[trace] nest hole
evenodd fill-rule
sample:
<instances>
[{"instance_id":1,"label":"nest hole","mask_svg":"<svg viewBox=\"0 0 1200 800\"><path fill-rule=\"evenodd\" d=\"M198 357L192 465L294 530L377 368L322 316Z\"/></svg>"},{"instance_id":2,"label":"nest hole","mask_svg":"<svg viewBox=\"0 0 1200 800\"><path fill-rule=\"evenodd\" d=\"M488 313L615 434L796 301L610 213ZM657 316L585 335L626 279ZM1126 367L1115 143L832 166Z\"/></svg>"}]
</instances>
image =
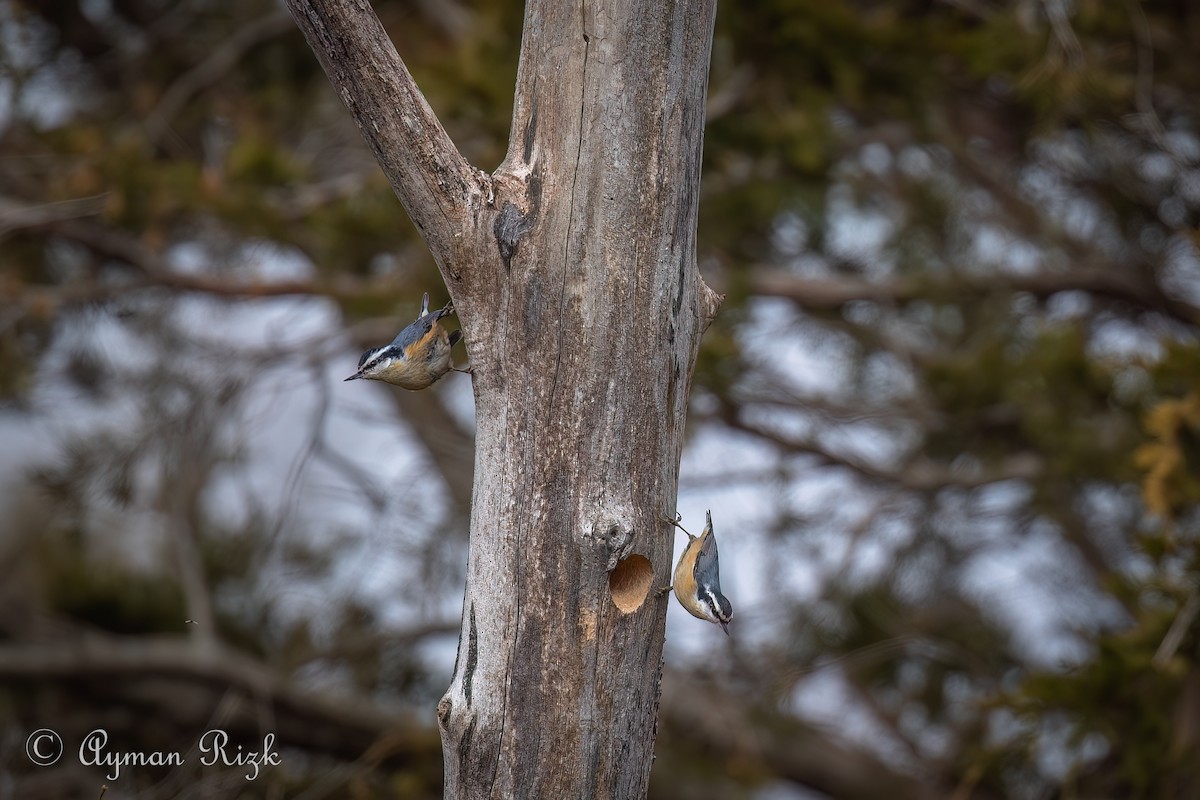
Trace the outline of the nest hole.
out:
<instances>
[{"instance_id":1,"label":"nest hole","mask_svg":"<svg viewBox=\"0 0 1200 800\"><path fill-rule=\"evenodd\" d=\"M638 610L644 603L650 592L653 580L653 569L650 560L639 554L633 554L617 563L609 575L610 594L614 603L622 614L629 614Z\"/></svg>"}]
</instances>

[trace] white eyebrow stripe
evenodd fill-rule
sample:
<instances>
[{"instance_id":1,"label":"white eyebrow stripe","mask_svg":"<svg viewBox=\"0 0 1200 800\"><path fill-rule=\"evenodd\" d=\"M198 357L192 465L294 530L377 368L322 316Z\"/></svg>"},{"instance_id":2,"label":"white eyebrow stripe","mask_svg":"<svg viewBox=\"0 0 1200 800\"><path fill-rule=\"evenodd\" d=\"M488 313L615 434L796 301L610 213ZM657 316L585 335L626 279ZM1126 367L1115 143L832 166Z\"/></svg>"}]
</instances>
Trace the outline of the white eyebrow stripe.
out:
<instances>
[{"instance_id":1,"label":"white eyebrow stripe","mask_svg":"<svg viewBox=\"0 0 1200 800\"><path fill-rule=\"evenodd\" d=\"M705 587L703 591L709 603L710 608L716 618L720 619L721 615L720 604L715 594L711 588Z\"/></svg>"}]
</instances>

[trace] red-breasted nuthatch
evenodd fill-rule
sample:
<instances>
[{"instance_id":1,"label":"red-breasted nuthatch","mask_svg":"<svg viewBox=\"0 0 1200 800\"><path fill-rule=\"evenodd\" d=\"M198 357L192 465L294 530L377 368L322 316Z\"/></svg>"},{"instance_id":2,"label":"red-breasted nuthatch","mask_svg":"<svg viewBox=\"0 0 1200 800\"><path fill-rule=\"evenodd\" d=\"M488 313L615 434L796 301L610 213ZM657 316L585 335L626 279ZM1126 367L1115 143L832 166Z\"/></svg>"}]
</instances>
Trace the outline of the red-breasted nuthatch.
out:
<instances>
[{"instance_id":1,"label":"red-breasted nuthatch","mask_svg":"<svg viewBox=\"0 0 1200 800\"><path fill-rule=\"evenodd\" d=\"M719 624L728 636L728 625L733 613L730 601L722 594L720 586L717 544L712 526L711 512L707 511L707 524L699 537L693 536L680 524L679 519L667 520L688 535L689 541L674 571L673 584L660 590L660 594L673 589L680 604L695 617Z\"/></svg>"},{"instance_id":2,"label":"red-breasted nuthatch","mask_svg":"<svg viewBox=\"0 0 1200 800\"><path fill-rule=\"evenodd\" d=\"M448 332L438 323L441 318L453 313L453 303L448 303L442 309L429 313L429 295L424 293L419 317L402 330L389 345L368 350L362 354L356 373L344 380L367 379L384 381L406 389L415 390L426 388L452 369L451 348L462 338L461 330Z\"/></svg>"}]
</instances>

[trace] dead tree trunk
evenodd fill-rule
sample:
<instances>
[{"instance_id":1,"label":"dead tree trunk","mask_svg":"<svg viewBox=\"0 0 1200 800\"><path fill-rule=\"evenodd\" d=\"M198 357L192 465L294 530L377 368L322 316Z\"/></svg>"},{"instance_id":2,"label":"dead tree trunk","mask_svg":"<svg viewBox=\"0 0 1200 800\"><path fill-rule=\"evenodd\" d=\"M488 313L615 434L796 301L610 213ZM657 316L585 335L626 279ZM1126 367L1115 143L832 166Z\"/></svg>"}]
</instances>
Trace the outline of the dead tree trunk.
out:
<instances>
[{"instance_id":1,"label":"dead tree trunk","mask_svg":"<svg viewBox=\"0 0 1200 800\"><path fill-rule=\"evenodd\" d=\"M682 0L676 3L530 1L527 6L508 156L492 176L466 164L434 117L369 7L361 0L289 0L289 7L436 258L459 314L474 372L477 444L469 565L457 666L438 710L446 762L447 798L637 798L645 795L652 760L667 598L656 598L651 587L669 583L672 530L657 518L674 510L688 390L700 336L720 305L695 268L695 236L706 82L716 0Z\"/></svg>"}]
</instances>

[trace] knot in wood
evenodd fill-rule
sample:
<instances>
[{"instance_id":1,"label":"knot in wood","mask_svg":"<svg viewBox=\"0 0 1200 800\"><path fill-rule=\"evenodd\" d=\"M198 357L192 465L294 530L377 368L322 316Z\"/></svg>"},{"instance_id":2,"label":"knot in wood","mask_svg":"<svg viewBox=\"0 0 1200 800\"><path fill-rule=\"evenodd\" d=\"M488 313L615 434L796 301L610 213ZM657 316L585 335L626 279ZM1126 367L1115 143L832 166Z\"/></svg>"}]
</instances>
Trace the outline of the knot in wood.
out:
<instances>
[{"instance_id":1,"label":"knot in wood","mask_svg":"<svg viewBox=\"0 0 1200 800\"><path fill-rule=\"evenodd\" d=\"M517 206L510 202L505 202L495 220L493 230L498 245L499 253L504 264L506 271L511 268L511 261L517 251L520 239L533 228L532 214L523 214Z\"/></svg>"},{"instance_id":2,"label":"knot in wood","mask_svg":"<svg viewBox=\"0 0 1200 800\"><path fill-rule=\"evenodd\" d=\"M632 524L624 520L610 517L596 521L592 526L590 532L591 538L602 542L606 550L606 563L605 570L611 572L616 566L619 561L629 555L633 548L634 532Z\"/></svg>"}]
</instances>

